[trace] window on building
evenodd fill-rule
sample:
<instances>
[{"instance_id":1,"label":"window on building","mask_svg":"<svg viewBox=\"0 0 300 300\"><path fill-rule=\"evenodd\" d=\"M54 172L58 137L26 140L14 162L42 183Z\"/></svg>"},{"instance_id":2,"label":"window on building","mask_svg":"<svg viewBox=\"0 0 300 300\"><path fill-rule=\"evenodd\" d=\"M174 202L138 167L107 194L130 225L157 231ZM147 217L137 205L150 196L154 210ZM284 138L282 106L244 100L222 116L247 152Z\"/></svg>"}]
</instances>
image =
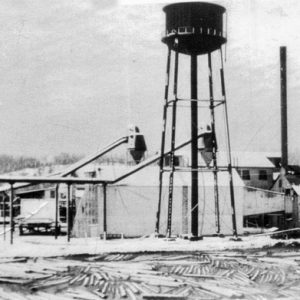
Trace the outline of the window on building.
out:
<instances>
[{"instance_id":1,"label":"window on building","mask_svg":"<svg viewBox=\"0 0 300 300\"><path fill-rule=\"evenodd\" d=\"M90 172L85 172L85 175L90 178L95 178L96 176L96 171L88 171Z\"/></svg>"},{"instance_id":2,"label":"window on building","mask_svg":"<svg viewBox=\"0 0 300 300\"><path fill-rule=\"evenodd\" d=\"M267 172L266 170L259 170L259 180L267 180L268 179Z\"/></svg>"},{"instance_id":3,"label":"window on building","mask_svg":"<svg viewBox=\"0 0 300 300\"><path fill-rule=\"evenodd\" d=\"M55 190L51 190L50 193L50 198L55 198Z\"/></svg>"},{"instance_id":4,"label":"window on building","mask_svg":"<svg viewBox=\"0 0 300 300\"><path fill-rule=\"evenodd\" d=\"M242 170L241 173L243 181L244 180L250 180L250 171L248 170Z\"/></svg>"},{"instance_id":5,"label":"window on building","mask_svg":"<svg viewBox=\"0 0 300 300\"><path fill-rule=\"evenodd\" d=\"M174 155L174 166L181 166L182 164L182 157L180 156ZM171 166L171 156L169 155L167 156L165 156L165 166Z\"/></svg>"},{"instance_id":6,"label":"window on building","mask_svg":"<svg viewBox=\"0 0 300 300\"><path fill-rule=\"evenodd\" d=\"M293 192L291 188L286 188L285 191L284 190L286 196L292 196L293 194Z\"/></svg>"}]
</instances>

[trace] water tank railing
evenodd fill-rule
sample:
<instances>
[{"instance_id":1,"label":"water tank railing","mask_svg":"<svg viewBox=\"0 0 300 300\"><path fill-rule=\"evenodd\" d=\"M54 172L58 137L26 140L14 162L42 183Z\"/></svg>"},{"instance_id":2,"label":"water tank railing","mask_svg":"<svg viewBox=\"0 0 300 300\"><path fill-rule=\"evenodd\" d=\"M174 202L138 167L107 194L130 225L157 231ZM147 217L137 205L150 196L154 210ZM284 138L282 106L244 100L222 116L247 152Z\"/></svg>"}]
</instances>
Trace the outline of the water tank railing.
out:
<instances>
[{"instance_id":1,"label":"water tank railing","mask_svg":"<svg viewBox=\"0 0 300 300\"><path fill-rule=\"evenodd\" d=\"M190 26L185 26L187 27L178 27L178 34L193 34L195 32L195 28Z\"/></svg>"},{"instance_id":2,"label":"water tank railing","mask_svg":"<svg viewBox=\"0 0 300 300\"><path fill-rule=\"evenodd\" d=\"M163 39L164 38L169 37L177 35L183 35L200 34L212 36L218 36L226 38L226 34L225 31L217 30L218 29L207 27L209 28L202 27L182 26L181 27L175 28L174 28L171 30L164 30L161 35Z\"/></svg>"}]
</instances>

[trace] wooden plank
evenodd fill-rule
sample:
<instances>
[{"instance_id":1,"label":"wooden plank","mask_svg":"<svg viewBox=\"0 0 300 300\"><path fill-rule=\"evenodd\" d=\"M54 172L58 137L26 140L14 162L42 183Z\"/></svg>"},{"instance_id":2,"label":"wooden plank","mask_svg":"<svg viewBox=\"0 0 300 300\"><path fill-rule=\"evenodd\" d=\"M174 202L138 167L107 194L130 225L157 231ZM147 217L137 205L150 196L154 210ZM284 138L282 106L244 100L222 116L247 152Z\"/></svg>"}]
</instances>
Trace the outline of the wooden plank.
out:
<instances>
[{"instance_id":1,"label":"wooden plank","mask_svg":"<svg viewBox=\"0 0 300 300\"><path fill-rule=\"evenodd\" d=\"M169 294L146 294L148 295L143 295L143 299L154 300L163 300L167 299L182 300L186 300L187 298L187 297L179 295Z\"/></svg>"}]
</instances>

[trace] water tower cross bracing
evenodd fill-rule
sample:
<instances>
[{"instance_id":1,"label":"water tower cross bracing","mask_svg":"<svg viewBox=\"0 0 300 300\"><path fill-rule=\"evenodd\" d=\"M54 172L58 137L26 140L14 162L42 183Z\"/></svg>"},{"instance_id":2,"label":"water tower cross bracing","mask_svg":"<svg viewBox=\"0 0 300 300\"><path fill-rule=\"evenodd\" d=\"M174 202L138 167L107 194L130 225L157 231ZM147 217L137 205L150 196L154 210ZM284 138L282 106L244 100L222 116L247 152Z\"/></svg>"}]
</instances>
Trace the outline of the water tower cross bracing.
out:
<instances>
[{"instance_id":1,"label":"water tower cross bracing","mask_svg":"<svg viewBox=\"0 0 300 300\"><path fill-rule=\"evenodd\" d=\"M214 183L214 192L216 233L220 235L220 220L218 186L218 178L217 149L215 122L215 108L221 104L224 108L225 127L227 144L229 182L231 202L233 235L237 237L234 195L232 176L230 145L224 75L223 66L222 47L226 42L226 36L223 25L225 17L225 8L221 6L214 4L202 2L187 2L172 4L165 6L164 10L166 17L166 29L162 41L168 48L163 115L163 127L161 137L161 151L159 181L159 194L157 215L156 222L156 232L158 233L160 229L160 219L162 199L162 188L164 172L168 171L169 177L168 202L167 229L167 236L171 236L172 228L172 214L173 194L174 174L178 168L175 168L176 126L177 105L179 101L190 101L191 157L191 163L189 171L191 175L191 235L196 238L199 236L198 227L198 217L199 213L198 204L198 174L200 170L198 162L198 153L199 149L198 140L201 136L204 142L209 140L208 148L211 154L212 163L212 167L207 170L213 171ZM179 54L190 55L190 99L178 99L178 92ZM198 96L198 72L197 59L199 55L207 55L209 76L208 80L209 90L209 99L205 99L200 100ZM222 66L220 71L222 92L222 100L215 100L213 92L212 61L212 52L219 50L221 58ZM211 119L209 139L205 138L208 134L199 135L198 126L198 103L205 104L210 112L210 121ZM164 164L164 156L166 143L167 117L168 108L171 108L171 118L170 122L171 140L170 166L167 171ZM173 98L169 100L170 71L171 67L171 55L174 54ZM203 149L204 153L208 149Z\"/></svg>"}]
</instances>

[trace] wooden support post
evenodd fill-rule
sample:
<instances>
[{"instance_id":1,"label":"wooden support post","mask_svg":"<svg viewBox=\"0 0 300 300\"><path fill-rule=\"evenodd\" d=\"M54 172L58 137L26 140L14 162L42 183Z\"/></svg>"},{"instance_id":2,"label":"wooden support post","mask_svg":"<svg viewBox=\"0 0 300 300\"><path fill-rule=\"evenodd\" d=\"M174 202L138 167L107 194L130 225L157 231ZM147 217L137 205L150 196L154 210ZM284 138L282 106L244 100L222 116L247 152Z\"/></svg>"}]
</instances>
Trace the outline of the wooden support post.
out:
<instances>
[{"instance_id":1,"label":"wooden support post","mask_svg":"<svg viewBox=\"0 0 300 300\"><path fill-rule=\"evenodd\" d=\"M103 184L103 239L106 239L107 233L107 185L105 184Z\"/></svg>"},{"instance_id":2,"label":"wooden support post","mask_svg":"<svg viewBox=\"0 0 300 300\"><path fill-rule=\"evenodd\" d=\"M188 234L188 206L189 208L188 199L188 186L184 185L183 187L182 185L182 234Z\"/></svg>"},{"instance_id":3,"label":"wooden support post","mask_svg":"<svg viewBox=\"0 0 300 300\"><path fill-rule=\"evenodd\" d=\"M13 244L13 234L14 228L13 211L13 198L14 196L13 183L11 183L11 188L10 205L10 244Z\"/></svg>"},{"instance_id":4,"label":"wooden support post","mask_svg":"<svg viewBox=\"0 0 300 300\"><path fill-rule=\"evenodd\" d=\"M67 206L66 210L67 232L67 241L70 242L70 186L72 185L68 184L67 185Z\"/></svg>"},{"instance_id":5,"label":"wooden support post","mask_svg":"<svg viewBox=\"0 0 300 300\"><path fill-rule=\"evenodd\" d=\"M298 195L294 195L295 200L296 212L297 212L296 215L296 227L300 227L300 200Z\"/></svg>"},{"instance_id":6,"label":"wooden support post","mask_svg":"<svg viewBox=\"0 0 300 300\"><path fill-rule=\"evenodd\" d=\"M6 193L3 197L3 209L2 207L3 213L3 239L6 240Z\"/></svg>"},{"instance_id":7,"label":"wooden support post","mask_svg":"<svg viewBox=\"0 0 300 300\"><path fill-rule=\"evenodd\" d=\"M55 239L57 239L59 233L58 232L58 216L59 218L58 211L59 206L58 204L59 196L58 192L59 194L59 184L56 185L55 194Z\"/></svg>"}]
</instances>

